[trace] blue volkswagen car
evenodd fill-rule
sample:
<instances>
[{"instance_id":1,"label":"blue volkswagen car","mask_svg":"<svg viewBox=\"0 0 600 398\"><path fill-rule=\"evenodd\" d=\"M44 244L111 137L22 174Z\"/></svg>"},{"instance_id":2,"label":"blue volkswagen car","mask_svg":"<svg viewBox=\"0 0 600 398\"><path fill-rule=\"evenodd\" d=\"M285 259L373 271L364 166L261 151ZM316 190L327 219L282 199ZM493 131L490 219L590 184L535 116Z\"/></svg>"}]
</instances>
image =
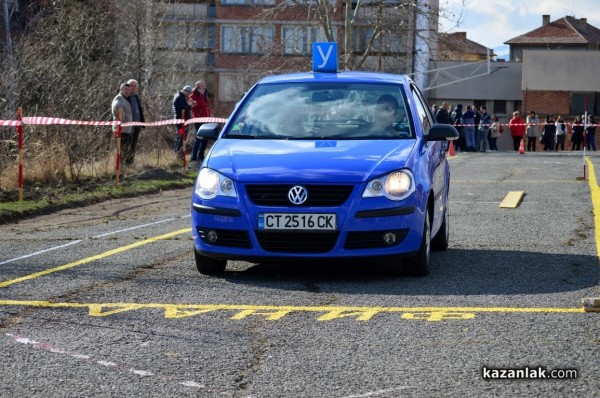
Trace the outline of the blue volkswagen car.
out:
<instances>
[{"instance_id":1,"label":"blue volkswagen car","mask_svg":"<svg viewBox=\"0 0 600 398\"><path fill-rule=\"evenodd\" d=\"M398 270L411 275L428 274L430 249L444 250L448 247L449 231L448 198L450 175L445 149L446 141L458 138L458 133L453 126L435 123L429 107L415 84L406 76L381 73L359 72L320 73L310 72L267 77L256 83L242 99L221 131L218 124L204 124L197 135L217 139L199 171L192 198L192 220L196 267L200 273L209 274L224 271L228 260L243 260L253 262L322 261L334 259L384 262Z\"/></svg>"}]
</instances>

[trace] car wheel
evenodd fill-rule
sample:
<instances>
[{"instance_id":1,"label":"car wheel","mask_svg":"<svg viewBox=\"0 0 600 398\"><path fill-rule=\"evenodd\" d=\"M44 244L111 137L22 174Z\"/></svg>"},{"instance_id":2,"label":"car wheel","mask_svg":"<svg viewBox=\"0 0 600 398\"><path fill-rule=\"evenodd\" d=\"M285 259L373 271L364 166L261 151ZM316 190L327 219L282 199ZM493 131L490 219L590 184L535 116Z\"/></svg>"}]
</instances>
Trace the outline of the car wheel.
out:
<instances>
[{"instance_id":1,"label":"car wheel","mask_svg":"<svg viewBox=\"0 0 600 398\"><path fill-rule=\"evenodd\" d=\"M447 249L449 245L449 210L447 204L444 211L443 221L441 225L439 230L432 240L431 245L432 250L443 251Z\"/></svg>"},{"instance_id":2,"label":"car wheel","mask_svg":"<svg viewBox=\"0 0 600 398\"><path fill-rule=\"evenodd\" d=\"M403 260L403 271L406 275L419 276L426 276L429 272L429 263L431 243L431 237L429 215L429 210L426 210L421 244L419 250L416 255L410 258Z\"/></svg>"},{"instance_id":3,"label":"car wheel","mask_svg":"<svg viewBox=\"0 0 600 398\"><path fill-rule=\"evenodd\" d=\"M195 250L194 250L196 266L197 270L202 274L215 274L223 272L225 269L227 264L227 260L220 260L207 257L200 254Z\"/></svg>"}]
</instances>

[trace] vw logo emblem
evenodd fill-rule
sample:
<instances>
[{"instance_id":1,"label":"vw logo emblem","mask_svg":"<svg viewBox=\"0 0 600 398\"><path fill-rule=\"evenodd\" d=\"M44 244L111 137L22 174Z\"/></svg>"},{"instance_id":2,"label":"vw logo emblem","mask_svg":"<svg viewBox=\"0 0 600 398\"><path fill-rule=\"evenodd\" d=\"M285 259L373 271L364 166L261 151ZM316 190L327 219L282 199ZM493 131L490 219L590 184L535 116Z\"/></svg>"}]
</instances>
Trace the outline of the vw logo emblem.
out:
<instances>
[{"instance_id":1,"label":"vw logo emblem","mask_svg":"<svg viewBox=\"0 0 600 398\"><path fill-rule=\"evenodd\" d=\"M299 205L304 203L307 199L308 198L308 194L307 189L301 186L295 186L290 189L288 193L288 197L289 201L293 204Z\"/></svg>"}]
</instances>

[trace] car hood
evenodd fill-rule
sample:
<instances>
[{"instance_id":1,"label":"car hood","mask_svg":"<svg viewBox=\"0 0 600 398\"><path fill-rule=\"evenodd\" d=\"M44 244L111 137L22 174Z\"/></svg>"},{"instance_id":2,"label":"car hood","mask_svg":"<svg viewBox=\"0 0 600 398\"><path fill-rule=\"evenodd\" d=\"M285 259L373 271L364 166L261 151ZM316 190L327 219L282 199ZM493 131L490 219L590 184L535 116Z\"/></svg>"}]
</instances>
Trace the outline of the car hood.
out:
<instances>
[{"instance_id":1,"label":"car hood","mask_svg":"<svg viewBox=\"0 0 600 398\"><path fill-rule=\"evenodd\" d=\"M405 166L416 143L415 139L397 140L345 140L341 141L331 140L261 140L236 139L219 139L212 148L207 166L224 174L235 180L245 182L304 182L357 183Z\"/></svg>"}]
</instances>

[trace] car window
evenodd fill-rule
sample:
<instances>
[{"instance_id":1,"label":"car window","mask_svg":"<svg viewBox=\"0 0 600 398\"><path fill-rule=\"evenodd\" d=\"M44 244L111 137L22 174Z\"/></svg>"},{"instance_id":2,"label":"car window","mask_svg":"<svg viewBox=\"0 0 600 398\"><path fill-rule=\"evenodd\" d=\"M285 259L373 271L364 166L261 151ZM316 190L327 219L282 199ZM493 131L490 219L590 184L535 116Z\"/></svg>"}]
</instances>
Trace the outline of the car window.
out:
<instances>
[{"instance_id":1,"label":"car window","mask_svg":"<svg viewBox=\"0 0 600 398\"><path fill-rule=\"evenodd\" d=\"M311 139L408 139L416 137L407 116L406 97L400 85L331 83L303 83L287 84L266 84L257 86L243 102L235 114L228 130L224 132L223 138Z\"/></svg>"},{"instance_id":2,"label":"car window","mask_svg":"<svg viewBox=\"0 0 600 398\"><path fill-rule=\"evenodd\" d=\"M413 97L416 107L417 113L419 116L418 120L414 123L420 123L422 128L423 134L428 136L430 127L433 123L432 117L428 107L417 87L411 84L411 93Z\"/></svg>"}]
</instances>

